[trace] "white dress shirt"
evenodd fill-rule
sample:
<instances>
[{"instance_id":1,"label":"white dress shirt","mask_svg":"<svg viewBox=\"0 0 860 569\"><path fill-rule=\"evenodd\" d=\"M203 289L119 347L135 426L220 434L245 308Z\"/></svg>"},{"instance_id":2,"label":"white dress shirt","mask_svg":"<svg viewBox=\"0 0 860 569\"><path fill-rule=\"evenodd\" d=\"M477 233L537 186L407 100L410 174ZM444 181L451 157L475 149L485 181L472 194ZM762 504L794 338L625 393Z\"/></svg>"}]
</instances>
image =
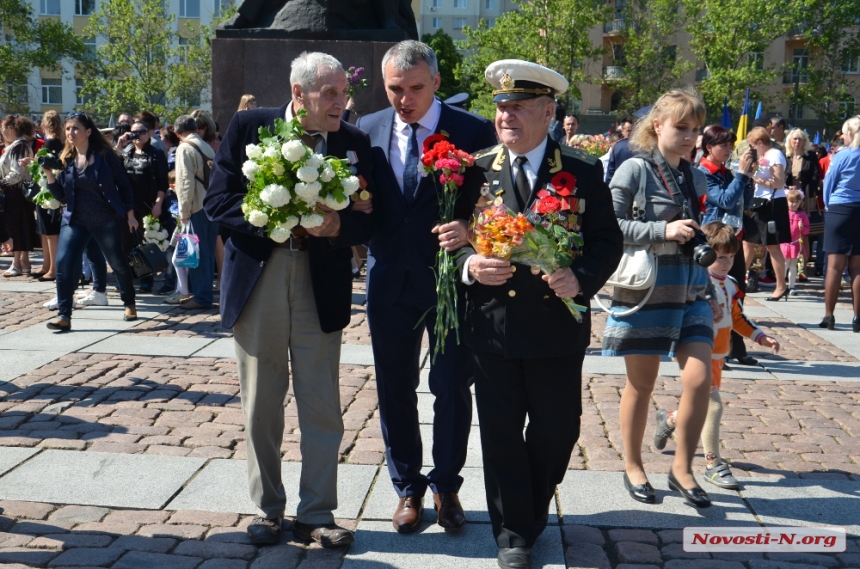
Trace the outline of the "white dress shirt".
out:
<instances>
[{"instance_id":1,"label":"white dress shirt","mask_svg":"<svg viewBox=\"0 0 860 569\"><path fill-rule=\"evenodd\" d=\"M319 134L322 138L322 145L319 141L313 152L325 155L327 154L327 139L328 131L319 131L317 132L308 132L308 134ZM286 109L285 116L285 121L289 122L294 118L293 107L293 101L291 100Z\"/></svg>"},{"instance_id":2,"label":"white dress shirt","mask_svg":"<svg viewBox=\"0 0 860 569\"><path fill-rule=\"evenodd\" d=\"M394 115L395 119L389 151L389 162L402 193L403 189L403 175L408 144L412 133L412 129L409 124L403 121L395 111ZM424 141L436 131L441 113L441 102L435 98L433 103L424 116L417 121L419 125L416 131L416 136L419 147L418 153L420 161Z\"/></svg>"}]
</instances>

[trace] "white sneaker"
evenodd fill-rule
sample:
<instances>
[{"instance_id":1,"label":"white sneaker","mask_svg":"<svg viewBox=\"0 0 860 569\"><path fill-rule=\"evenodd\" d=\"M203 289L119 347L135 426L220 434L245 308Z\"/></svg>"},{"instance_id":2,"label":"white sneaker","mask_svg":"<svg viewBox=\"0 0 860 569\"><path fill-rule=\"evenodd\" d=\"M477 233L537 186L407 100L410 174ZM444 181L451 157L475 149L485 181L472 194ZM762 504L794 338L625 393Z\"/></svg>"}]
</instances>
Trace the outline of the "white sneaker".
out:
<instances>
[{"instance_id":1,"label":"white sneaker","mask_svg":"<svg viewBox=\"0 0 860 569\"><path fill-rule=\"evenodd\" d=\"M52 310L58 310L58 297L55 296L47 302L43 304L43 307ZM73 308L77 308L80 304L80 303L77 299L73 299Z\"/></svg>"},{"instance_id":2,"label":"white sneaker","mask_svg":"<svg viewBox=\"0 0 860 569\"><path fill-rule=\"evenodd\" d=\"M170 294L165 298L163 302L167 304L178 305L184 299L190 295L184 295L177 290Z\"/></svg>"},{"instance_id":3,"label":"white sneaker","mask_svg":"<svg viewBox=\"0 0 860 569\"><path fill-rule=\"evenodd\" d=\"M87 289L83 289L76 291L75 296L77 298L84 298L91 295L94 291L93 287Z\"/></svg>"},{"instance_id":4,"label":"white sneaker","mask_svg":"<svg viewBox=\"0 0 860 569\"><path fill-rule=\"evenodd\" d=\"M84 306L107 306L108 302L106 293L104 292L93 291L92 294L80 299L79 303Z\"/></svg>"}]
</instances>

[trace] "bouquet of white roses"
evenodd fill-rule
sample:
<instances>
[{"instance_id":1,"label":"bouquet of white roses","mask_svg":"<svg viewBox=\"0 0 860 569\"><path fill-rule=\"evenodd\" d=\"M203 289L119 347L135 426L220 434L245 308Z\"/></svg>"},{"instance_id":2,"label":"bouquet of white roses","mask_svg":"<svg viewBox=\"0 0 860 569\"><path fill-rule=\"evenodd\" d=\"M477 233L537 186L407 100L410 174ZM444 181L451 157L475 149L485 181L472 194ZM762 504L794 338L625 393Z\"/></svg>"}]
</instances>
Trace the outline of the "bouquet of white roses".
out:
<instances>
[{"instance_id":1,"label":"bouquet of white roses","mask_svg":"<svg viewBox=\"0 0 860 569\"><path fill-rule=\"evenodd\" d=\"M60 207L61 203L55 199L47 188L47 182L38 163L38 158L44 156L51 156L52 154L48 149L42 148L36 154L33 161L29 164L28 168L31 175L31 179L33 183L37 183L40 187L40 191L33 199L34 202L44 209L54 210ZM55 176L58 171L54 171Z\"/></svg>"},{"instance_id":2,"label":"bouquet of white roses","mask_svg":"<svg viewBox=\"0 0 860 569\"><path fill-rule=\"evenodd\" d=\"M264 228L267 236L275 242L282 243L288 239L293 228L300 225L305 228L313 228L323 224L323 215L316 204L320 203L334 210L342 210L349 205L350 197L360 188L360 181L350 170L347 160L324 156L315 153L300 140L305 133L298 119L306 114L303 109L289 122L276 118L274 133L263 127L259 129L260 145L251 144L246 147L247 160L241 168L249 182L247 193L241 206L245 218L252 226Z\"/></svg>"},{"instance_id":3,"label":"bouquet of white roses","mask_svg":"<svg viewBox=\"0 0 860 569\"><path fill-rule=\"evenodd\" d=\"M161 226L159 220L151 215L146 215L143 220L144 232L144 243L155 243L163 253L169 248L169 232Z\"/></svg>"}]
</instances>

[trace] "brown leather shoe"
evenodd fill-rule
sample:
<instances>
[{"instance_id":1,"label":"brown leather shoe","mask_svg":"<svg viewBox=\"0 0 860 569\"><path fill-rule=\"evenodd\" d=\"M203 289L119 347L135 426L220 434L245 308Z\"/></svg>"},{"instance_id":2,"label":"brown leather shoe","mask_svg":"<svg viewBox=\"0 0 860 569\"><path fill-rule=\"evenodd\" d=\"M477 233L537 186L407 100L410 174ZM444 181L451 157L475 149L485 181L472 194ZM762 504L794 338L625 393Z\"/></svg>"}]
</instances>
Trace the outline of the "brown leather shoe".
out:
<instances>
[{"instance_id":1,"label":"brown leather shoe","mask_svg":"<svg viewBox=\"0 0 860 569\"><path fill-rule=\"evenodd\" d=\"M437 523L442 527L448 529L460 529L465 523L466 519L464 511L460 503L457 493L440 493L434 495L434 505L437 512Z\"/></svg>"},{"instance_id":2,"label":"brown leather shoe","mask_svg":"<svg viewBox=\"0 0 860 569\"><path fill-rule=\"evenodd\" d=\"M420 527L421 519L424 509L423 502L423 496L407 496L400 499L396 510L393 516L392 521L394 528L400 533L409 533L415 531Z\"/></svg>"},{"instance_id":3,"label":"brown leather shoe","mask_svg":"<svg viewBox=\"0 0 860 569\"><path fill-rule=\"evenodd\" d=\"M125 310L123 320L126 321L133 321L137 320L137 313L135 307L126 307Z\"/></svg>"},{"instance_id":4,"label":"brown leather shoe","mask_svg":"<svg viewBox=\"0 0 860 569\"><path fill-rule=\"evenodd\" d=\"M49 330L60 332L65 332L71 330L71 322L62 318L58 318L46 324Z\"/></svg>"}]
</instances>

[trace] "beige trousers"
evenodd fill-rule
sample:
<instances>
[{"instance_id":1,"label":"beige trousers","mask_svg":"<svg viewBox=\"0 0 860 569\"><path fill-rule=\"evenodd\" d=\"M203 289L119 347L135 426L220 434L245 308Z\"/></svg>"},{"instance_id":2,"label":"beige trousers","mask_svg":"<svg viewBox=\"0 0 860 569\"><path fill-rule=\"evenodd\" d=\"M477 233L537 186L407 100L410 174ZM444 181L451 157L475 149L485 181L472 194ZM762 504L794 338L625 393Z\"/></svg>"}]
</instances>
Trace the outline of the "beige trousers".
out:
<instances>
[{"instance_id":1,"label":"beige trousers","mask_svg":"<svg viewBox=\"0 0 860 569\"><path fill-rule=\"evenodd\" d=\"M338 377L342 332L325 333L321 330L311 284L308 253L275 248L269 261L234 327L234 338L247 440L247 458L250 494L261 516L273 518L284 514L286 495L281 476L281 447L284 431L284 403L290 381L288 361L291 365L301 438L302 463L297 520L310 524L333 523L333 511L337 506L337 469L340 445L344 431L340 403Z\"/></svg>"}]
</instances>

